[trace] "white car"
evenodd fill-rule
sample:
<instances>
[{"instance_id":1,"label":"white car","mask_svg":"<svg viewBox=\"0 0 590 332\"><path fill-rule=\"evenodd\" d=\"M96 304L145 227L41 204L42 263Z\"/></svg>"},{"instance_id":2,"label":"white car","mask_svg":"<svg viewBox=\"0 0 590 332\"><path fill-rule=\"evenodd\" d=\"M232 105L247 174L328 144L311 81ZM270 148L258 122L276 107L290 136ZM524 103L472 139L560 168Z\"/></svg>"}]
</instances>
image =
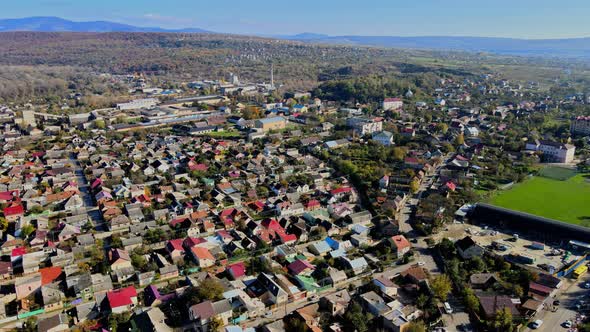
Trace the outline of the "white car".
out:
<instances>
[{"instance_id":1,"label":"white car","mask_svg":"<svg viewBox=\"0 0 590 332\"><path fill-rule=\"evenodd\" d=\"M446 313L448 314L452 314L453 312L453 310L448 302L444 302L444 308Z\"/></svg>"},{"instance_id":2,"label":"white car","mask_svg":"<svg viewBox=\"0 0 590 332\"><path fill-rule=\"evenodd\" d=\"M567 320L563 323L563 327L566 328L570 328L574 325L573 324L571 320Z\"/></svg>"},{"instance_id":3,"label":"white car","mask_svg":"<svg viewBox=\"0 0 590 332\"><path fill-rule=\"evenodd\" d=\"M425 264L425 262L421 261L420 260L417 264L419 265L417 266L424 266Z\"/></svg>"},{"instance_id":4,"label":"white car","mask_svg":"<svg viewBox=\"0 0 590 332\"><path fill-rule=\"evenodd\" d=\"M531 328L534 329L538 329L541 325L542 327L543 321L544 320L539 320L541 319L537 320L532 323L531 324Z\"/></svg>"},{"instance_id":5,"label":"white car","mask_svg":"<svg viewBox=\"0 0 590 332\"><path fill-rule=\"evenodd\" d=\"M263 315L267 318L271 318L273 316L273 312L272 311L268 311Z\"/></svg>"}]
</instances>

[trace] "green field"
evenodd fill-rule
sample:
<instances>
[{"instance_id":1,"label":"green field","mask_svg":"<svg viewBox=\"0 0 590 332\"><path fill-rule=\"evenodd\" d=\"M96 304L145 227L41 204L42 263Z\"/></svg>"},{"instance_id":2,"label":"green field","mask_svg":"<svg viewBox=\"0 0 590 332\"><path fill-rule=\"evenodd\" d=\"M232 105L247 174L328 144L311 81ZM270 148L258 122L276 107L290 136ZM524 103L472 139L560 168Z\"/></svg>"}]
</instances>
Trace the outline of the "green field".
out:
<instances>
[{"instance_id":1,"label":"green field","mask_svg":"<svg viewBox=\"0 0 590 332\"><path fill-rule=\"evenodd\" d=\"M557 170L549 170L541 175L557 174L556 178L566 177L566 180L559 180L552 178L540 176L529 179L522 183L516 185L512 188L508 190L500 192L491 198L490 203L497 206L528 213L569 223L590 227L590 177L580 174L569 177L564 172Z\"/></svg>"}]
</instances>

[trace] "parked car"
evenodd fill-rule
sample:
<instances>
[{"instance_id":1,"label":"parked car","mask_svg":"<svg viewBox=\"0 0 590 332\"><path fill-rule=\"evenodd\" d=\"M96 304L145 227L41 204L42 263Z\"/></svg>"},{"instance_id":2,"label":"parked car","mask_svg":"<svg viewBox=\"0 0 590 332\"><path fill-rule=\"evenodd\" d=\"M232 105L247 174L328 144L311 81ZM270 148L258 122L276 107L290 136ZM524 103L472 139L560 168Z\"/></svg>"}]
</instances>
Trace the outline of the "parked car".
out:
<instances>
[{"instance_id":1,"label":"parked car","mask_svg":"<svg viewBox=\"0 0 590 332\"><path fill-rule=\"evenodd\" d=\"M453 310L448 302L445 302L444 305L445 312L448 314L452 314L453 312Z\"/></svg>"},{"instance_id":2,"label":"parked car","mask_svg":"<svg viewBox=\"0 0 590 332\"><path fill-rule=\"evenodd\" d=\"M567 320L561 325L565 328L570 328L574 325L573 324L571 320Z\"/></svg>"},{"instance_id":3,"label":"parked car","mask_svg":"<svg viewBox=\"0 0 590 332\"><path fill-rule=\"evenodd\" d=\"M543 321L544 320L539 320L541 319L537 320L531 323L530 327L533 329L538 329L541 325L542 327Z\"/></svg>"}]
</instances>

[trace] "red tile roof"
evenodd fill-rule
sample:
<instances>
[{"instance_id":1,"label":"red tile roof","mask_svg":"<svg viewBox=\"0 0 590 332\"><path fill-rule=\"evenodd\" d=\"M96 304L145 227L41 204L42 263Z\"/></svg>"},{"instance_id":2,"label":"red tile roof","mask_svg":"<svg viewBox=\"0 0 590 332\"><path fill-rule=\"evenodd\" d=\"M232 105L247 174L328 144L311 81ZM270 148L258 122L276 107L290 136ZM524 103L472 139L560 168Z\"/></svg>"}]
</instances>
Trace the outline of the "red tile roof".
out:
<instances>
[{"instance_id":1,"label":"red tile roof","mask_svg":"<svg viewBox=\"0 0 590 332\"><path fill-rule=\"evenodd\" d=\"M336 195L342 193L346 193L351 192L351 188L349 187L342 187L335 189L331 190L331 194L334 195Z\"/></svg>"},{"instance_id":2,"label":"red tile roof","mask_svg":"<svg viewBox=\"0 0 590 332\"><path fill-rule=\"evenodd\" d=\"M411 245L407 239L402 235L396 235L391 238L391 240L393 244L398 250L403 249L407 247L410 247Z\"/></svg>"},{"instance_id":3,"label":"red tile roof","mask_svg":"<svg viewBox=\"0 0 590 332\"><path fill-rule=\"evenodd\" d=\"M244 263L242 262L238 262L228 266L227 269L231 274L234 278L239 278L245 275L246 273L246 268Z\"/></svg>"},{"instance_id":4,"label":"red tile roof","mask_svg":"<svg viewBox=\"0 0 590 332\"><path fill-rule=\"evenodd\" d=\"M194 247L190 249L196 258L197 257L199 259L206 259L210 260L215 261L215 259L214 257L207 248L199 247Z\"/></svg>"},{"instance_id":5,"label":"red tile roof","mask_svg":"<svg viewBox=\"0 0 590 332\"><path fill-rule=\"evenodd\" d=\"M176 250L180 251L184 251L182 244L183 244L183 239L174 239L168 241L170 251Z\"/></svg>"},{"instance_id":6,"label":"red tile roof","mask_svg":"<svg viewBox=\"0 0 590 332\"><path fill-rule=\"evenodd\" d=\"M57 279L62 273L62 268L60 267L49 267L45 268L39 269L39 271L41 275L42 285L45 285L51 283Z\"/></svg>"},{"instance_id":7,"label":"red tile roof","mask_svg":"<svg viewBox=\"0 0 590 332\"><path fill-rule=\"evenodd\" d=\"M109 291L107 294L108 301L111 308L115 308L132 304L133 302L132 298L137 296L137 290L132 286L116 290Z\"/></svg>"},{"instance_id":8,"label":"red tile roof","mask_svg":"<svg viewBox=\"0 0 590 332\"><path fill-rule=\"evenodd\" d=\"M184 247L189 248L189 249L199 244L207 242L207 240L200 238L189 237L185 239L183 243Z\"/></svg>"},{"instance_id":9,"label":"red tile roof","mask_svg":"<svg viewBox=\"0 0 590 332\"><path fill-rule=\"evenodd\" d=\"M17 247L13 249L11 253L11 257L16 257L24 255L26 252L26 248L24 247Z\"/></svg>"},{"instance_id":10,"label":"red tile roof","mask_svg":"<svg viewBox=\"0 0 590 332\"><path fill-rule=\"evenodd\" d=\"M7 216L23 215L24 213L24 209L22 205L18 205L14 206L8 207L3 210L4 214L4 216L9 217Z\"/></svg>"}]
</instances>

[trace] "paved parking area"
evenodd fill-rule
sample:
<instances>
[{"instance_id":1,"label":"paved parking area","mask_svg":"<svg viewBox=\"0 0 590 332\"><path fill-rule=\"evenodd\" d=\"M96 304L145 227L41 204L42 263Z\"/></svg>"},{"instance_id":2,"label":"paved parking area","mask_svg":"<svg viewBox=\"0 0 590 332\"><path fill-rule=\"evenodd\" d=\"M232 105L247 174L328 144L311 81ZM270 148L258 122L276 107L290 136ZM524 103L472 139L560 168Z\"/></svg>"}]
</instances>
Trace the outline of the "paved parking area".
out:
<instances>
[{"instance_id":1,"label":"paved parking area","mask_svg":"<svg viewBox=\"0 0 590 332\"><path fill-rule=\"evenodd\" d=\"M445 237L454 241L462 238L468 235L472 237L478 244L484 247L491 246L493 242L498 242L506 246L508 249L504 251L493 250L498 254L503 255L511 253L517 255L522 253L535 259L535 263L530 265L538 268L541 264L553 266L558 270L563 266L562 259L563 255L552 255L551 250L560 248L545 245L543 250L533 249L532 245L536 240L520 236L515 241L512 233L503 229L483 228L477 225L463 224L449 224L443 231L433 237L437 241ZM568 258L568 262L577 258L573 255Z\"/></svg>"}]
</instances>

